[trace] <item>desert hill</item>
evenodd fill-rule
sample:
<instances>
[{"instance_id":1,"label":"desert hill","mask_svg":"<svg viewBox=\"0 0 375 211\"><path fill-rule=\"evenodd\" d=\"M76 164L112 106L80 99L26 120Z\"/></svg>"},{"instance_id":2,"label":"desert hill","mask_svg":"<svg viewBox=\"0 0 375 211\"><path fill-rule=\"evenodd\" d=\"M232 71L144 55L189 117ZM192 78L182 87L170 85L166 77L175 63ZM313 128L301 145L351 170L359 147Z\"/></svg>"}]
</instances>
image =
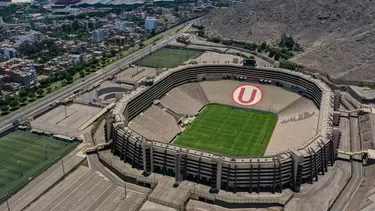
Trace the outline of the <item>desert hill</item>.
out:
<instances>
[{"instance_id":1,"label":"desert hill","mask_svg":"<svg viewBox=\"0 0 375 211\"><path fill-rule=\"evenodd\" d=\"M254 42L266 41L271 43L278 40L283 32L292 35L295 40L302 45L305 51L297 55L293 60L310 67L329 73L332 78L347 80L368 80L375 81L375 1L369 0L320 0L316 1L306 0L251 0L231 8L215 10L201 19L200 24L204 26L206 35L215 37Z\"/></svg>"}]
</instances>

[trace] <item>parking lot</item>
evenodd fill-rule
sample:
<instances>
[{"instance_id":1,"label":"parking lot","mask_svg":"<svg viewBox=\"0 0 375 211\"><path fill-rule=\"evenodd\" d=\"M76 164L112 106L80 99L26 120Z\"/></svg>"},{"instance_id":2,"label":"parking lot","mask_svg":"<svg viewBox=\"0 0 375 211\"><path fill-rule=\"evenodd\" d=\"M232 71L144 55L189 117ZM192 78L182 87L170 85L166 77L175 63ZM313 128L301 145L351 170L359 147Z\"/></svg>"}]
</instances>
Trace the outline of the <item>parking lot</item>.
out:
<instances>
[{"instance_id":1,"label":"parking lot","mask_svg":"<svg viewBox=\"0 0 375 211\"><path fill-rule=\"evenodd\" d=\"M101 110L101 108L83 105L81 104L74 103L68 106L62 105L57 107L38 118L32 121L31 124L32 128L59 134L70 136L78 136L82 133L77 129Z\"/></svg>"}]
</instances>

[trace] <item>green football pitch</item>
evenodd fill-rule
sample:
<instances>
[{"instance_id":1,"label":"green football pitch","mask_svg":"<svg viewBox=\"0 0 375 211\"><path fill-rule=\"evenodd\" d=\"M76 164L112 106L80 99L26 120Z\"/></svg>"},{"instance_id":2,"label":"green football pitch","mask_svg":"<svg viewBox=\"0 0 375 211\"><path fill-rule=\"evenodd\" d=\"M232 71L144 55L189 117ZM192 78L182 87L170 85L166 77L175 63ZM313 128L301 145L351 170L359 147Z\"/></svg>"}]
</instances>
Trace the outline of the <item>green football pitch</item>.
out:
<instances>
[{"instance_id":1,"label":"green football pitch","mask_svg":"<svg viewBox=\"0 0 375 211\"><path fill-rule=\"evenodd\" d=\"M51 137L34 134L22 131L14 131L0 138L0 198L7 193L13 191L18 187L25 183L30 177L34 177L36 176L48 167L60 156L73 149L78 144L77 142L71 143L56 140Z\"/></svg>"},{"instance_id":2,"label":"green football pitch","mask_svg":"<svg viewBox=\"0 0 375 211\"><path fill-rule=\"evenodd\" d=\"M136 62L137 65L150 67L161 68L171 68L176 67L182 64L187 61L187 60L196 58L200 56L203 52L203 51L190 50L184 49L179 49L163 48L146 57Z\"/></svg>"},{"instance_id":3,"label":"green football pitch","mask_svg":"<svg viewBox=\"0 0 375 211\"><path fill-rule=\"evenodd\" d=\"M263 156L273 132L275 126L277 122L277 116L271 113L260 112L252 110L235 108L227 106L217 105L207 105L198 116L173 143L176 145L184 146L190 148L203 150L230 156Z\"/></svg>"}]
</instances>

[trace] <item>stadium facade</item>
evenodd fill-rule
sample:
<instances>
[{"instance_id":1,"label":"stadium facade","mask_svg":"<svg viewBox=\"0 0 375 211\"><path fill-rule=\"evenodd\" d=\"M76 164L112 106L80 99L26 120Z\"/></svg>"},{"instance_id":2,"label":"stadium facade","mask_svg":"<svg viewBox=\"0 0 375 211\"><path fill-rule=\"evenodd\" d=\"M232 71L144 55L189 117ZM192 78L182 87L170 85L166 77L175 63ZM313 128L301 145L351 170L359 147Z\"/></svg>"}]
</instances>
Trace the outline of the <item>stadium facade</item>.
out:
<instances>
[{"instance_id":1,"label":"stadium facade","mask_svg":"<svg viewBox=\"0 0 375 211\"><path fill-rule=\"evenodd\" d=\"M327 172L329 166L334 164L337 157L337 150L340 133L337 129L333 129L332 120L333 107L335 98L329 87L319 80L312 76L281 69L272 69L252 68L234 64L218 65L202 65L188 66L164 72L155 78L154 85L150 87L138 88L132 96L127 95L118 103L113 113L113 118L106 125L107 140L112 139L111 152L132 165L132 167L143 171L148 174L154 172L175 177L177 184L184 179L211 186L213 190L260 192L262 191L281 192L283 188L291 188L298 191L302 183L312 183ZM212 153L189 149L171 144L151 141L135 133L127 127L129 122L173 88L191 82L198 82L204 80L221 80L225 76L231 76L256 77L268 80L275 84L292 89L312 101L320 110L315 138L303 147L270 156L258 157L232 157L217 155Z\"/></svg>"}]
</instances>

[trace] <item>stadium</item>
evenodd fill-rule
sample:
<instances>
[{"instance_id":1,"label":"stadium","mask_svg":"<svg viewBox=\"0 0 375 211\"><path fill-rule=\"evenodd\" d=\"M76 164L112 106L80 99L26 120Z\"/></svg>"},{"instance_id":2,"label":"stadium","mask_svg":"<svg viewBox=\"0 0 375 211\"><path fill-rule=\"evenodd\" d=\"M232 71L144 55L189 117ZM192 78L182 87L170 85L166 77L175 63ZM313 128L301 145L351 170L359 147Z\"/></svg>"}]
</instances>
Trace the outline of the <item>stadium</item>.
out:
<instances>
[{"instance_id":1,"label":"stadium","mask_svg":"<svg viewBox=\"0 0 375 211\"><path fill-rule=\"evenodd\" d=\"M340 132L332 129L333 100L334 96L329 87L312 75L272 68L264 69L232 64L208 64L184 66L166 71L156 77L152 86L139 88L130 94L124 96L117 104L112 114L113 118L106 122L107 139L112 139L111 152L136 169L143 170L146 175L154 172L175 177L176 186L183 180L187 180L210 186L213 192L223 190L237 192L260 192L264 191L281 192L285 187L298 191L302 183L312 183L327 171L329 165L333 165L336 159L336 153Z\"/></svg>"}]
</instances>

